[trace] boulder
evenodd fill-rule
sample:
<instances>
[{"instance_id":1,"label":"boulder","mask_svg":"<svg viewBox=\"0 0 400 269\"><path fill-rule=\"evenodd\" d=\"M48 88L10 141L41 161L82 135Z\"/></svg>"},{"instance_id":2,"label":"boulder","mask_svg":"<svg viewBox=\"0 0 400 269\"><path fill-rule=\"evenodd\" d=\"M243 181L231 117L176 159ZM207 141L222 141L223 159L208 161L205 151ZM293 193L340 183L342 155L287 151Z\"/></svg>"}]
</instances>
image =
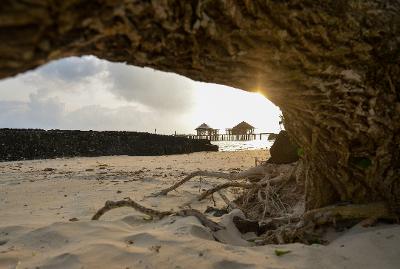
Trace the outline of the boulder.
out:
<instances>
[{"instance_id":1,"label":"boulder","mask_svg":"<svg viewBox=\"0 0 400 269\"><path fill-rule=\"evenodd\" d=\"M267 162L270 163L281 164L285 164L295 162L299 160L298 147L298 146L291 141L286 131L281 131L277 136L274 143L271 147L270 149L270 153L271 157L269 158Z\"/></svg>"}]
</instances>

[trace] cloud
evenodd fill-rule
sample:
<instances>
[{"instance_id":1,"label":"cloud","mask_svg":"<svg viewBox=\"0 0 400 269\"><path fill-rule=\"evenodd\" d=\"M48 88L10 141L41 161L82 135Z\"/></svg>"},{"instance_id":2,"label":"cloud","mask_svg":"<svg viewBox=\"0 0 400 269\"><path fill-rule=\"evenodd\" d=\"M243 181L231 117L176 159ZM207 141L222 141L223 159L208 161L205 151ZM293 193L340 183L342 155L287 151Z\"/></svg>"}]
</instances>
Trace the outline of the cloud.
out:
<instances>
[{"instance_id":1,"label":"cloud","mask_svg":"<svg viewBox=\"0 0 400 269\"><path fill-rule=\"evenodd\" d=\"M108 63L109 80L113 83L109 91L128 101L133 101L138 102L156 110L161 110L169 112L183 112L189 109L193 103L193 81L187 78L175 74L156 71L148 68L141 68L118 63Z\"/></svg>"},{"instance_id":2,"label":"cloud","mask_svg":"<svg viewBox=\"0 0 400 269\"><path fill-rule=\"evenodd\" d=\"M131 66L121 63L114 63L101 60L93 56L87 56L83 57L72 57L52 62L18 78L28 85L36 87L37 93L44 97L61 93L82 92L87 91L95 85L105 88L111 93L121 100L128 102L132 102L141 104L153 110L162 111L165 113L181 113L189 109L193 103L193 94L194 82L187 78L171 73L160 72L147 68L143 68Z\"/></svg>"},{"instance_id":3,"label":"cloud","mask_svg":"<svg viewBox=\"0 0 400 269\"><path fill-rule=\"evenodd\" d=\"M143 131L147 131L152 132L157 125L153 125L155 117L152 113L139 111L137 107L133 106L125 106L112 109L103 107L98 105L94 105L92 106L87 106L69 113L65 115L64 121L64 125L70 129L93 130L120 130Z\"/></svg>"},{"instance_id":4,"label":"cloud","mask_svg":"<svg viewBox=\"0 0 400 269\"><path fill-rule=\"evenodd\" d=\"M57 98L42 99L35 94L31 94L29 102L15 101L0 101L0 127L17 128L38 128L38 127L47 129L50 128L59 128L61 125L60 119L62 119L64 112L64 104L60 102Z\"/></svg>"},{"instance_id":5,"label":"cloud","mask_svg":"<svg viewBox=\"0 0 400 269\"><path fill-rule=\"evenodd\" d=\"M271 131L277 128L279 109L275 107L263 97L219 85L196 82L175 74L157 71L147 68L134 67L121 63L111 63L92 56L80 57L73 57L55 61L37 69L15 77L0 81L0 127L23 128L102 130L112 130L153 131L157 129L159 133L190 133L203 121L223 130L245 119L261 130Z\"/></svg>"},{"instance_id":6,"label":"cloud","mask_svg":"<svg viewBox=\"0 0 400 269\"><path fill-rule=\"evenodd\" d=\"M8 80L0 82L0 127L25 128L43 128L47 129L58 128L90 130L124 130L153 131L157 128L161 132L170 133L184 125L182 118L190 109L193 97L193 81L177 75L154 71L150 69L134 67L119 63L113 63L101 60L91 56L78 58L72 57L52 62L35 70Z\"/></svg>"},{"instance_id":7,"label":"cloud","mask_svg":"<svg viewBox=\"0 0 400 269\"><path fill-rule=\"evenodd\" d=\"M88 79L99 74L100 73L105 71L107 67L107 62L100 60L95 57L91 56L86 56L82 57L71 57L60 60L54 61L37 69L36 73L44 79L61 81L71 83L81 83L83 80Z\"/></svg>"},{"instance_id":8,"label":"cloud","mask_svg":"<svg viewBox=\"0 0 400 269\"><path fill-rule=\"evenodd\" d=\"M0 128L32 128L55 129L105 130L123 130L152 132L157 128L159 133L172 133L175 127L180 125L180 118L168 113L160 113L157 111L142 111L140 107L132 105L122 106L114 108L110 108L99 105L92 105L84 106L78 109L70 111L66 110L66 105L57 98L44 98L37 94L31 94L27 102L19 101L0 101Z\"/></svg>"}]
</instances>

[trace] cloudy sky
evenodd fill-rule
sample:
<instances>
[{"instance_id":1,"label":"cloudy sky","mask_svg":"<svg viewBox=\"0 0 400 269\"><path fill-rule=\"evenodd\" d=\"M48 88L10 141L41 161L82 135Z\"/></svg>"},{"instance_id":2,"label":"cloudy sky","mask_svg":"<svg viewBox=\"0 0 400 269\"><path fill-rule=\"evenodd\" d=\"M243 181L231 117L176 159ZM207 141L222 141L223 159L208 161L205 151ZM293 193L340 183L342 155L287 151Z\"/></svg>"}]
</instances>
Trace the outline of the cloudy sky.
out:
<instances>
[{"instance_id":1,"label":"cloudy sky","mask_svg":"<svg viewBox=\"0 0 400 269\"><path fill-rule=\"evenodd\" d=\"M175 74L157 71L147 68L132 67L122 63L113 63L98 59L92 56L72 57L52 62L35 70L8 79L0 80L0 128L33 128L56 129L107 130L153 131L157 128L157 133L172 134L175 130L179 133L193 133L195 128L204 122L215 128L221 128L223 133L226 127L231 127L243 120L257 127L256 132L279 130L279 109L260 94L250 93L220 85L197 82Z\"/></svg>"}]
</instances>

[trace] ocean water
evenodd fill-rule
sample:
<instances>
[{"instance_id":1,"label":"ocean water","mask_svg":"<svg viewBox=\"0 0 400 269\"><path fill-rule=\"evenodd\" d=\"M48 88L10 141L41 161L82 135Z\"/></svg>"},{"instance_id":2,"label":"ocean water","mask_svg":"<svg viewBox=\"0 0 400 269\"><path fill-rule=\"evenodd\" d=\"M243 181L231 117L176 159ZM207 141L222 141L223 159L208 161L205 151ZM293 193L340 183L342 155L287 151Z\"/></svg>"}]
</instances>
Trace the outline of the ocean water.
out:
<instances>
[{"instance_id":1,"label":"ocean water","mask_svg":"<svg viewBox=\"0 0 400 269\"><path fill-rule=\"evenodd\" d=\"M261 140L240 141L211 141L211 144L218 145L219 147L219 151L235 151L246 150L265 149L269 149L272 145L274 141L274 140L261 139Z\"/></svg>"}]
</instances>

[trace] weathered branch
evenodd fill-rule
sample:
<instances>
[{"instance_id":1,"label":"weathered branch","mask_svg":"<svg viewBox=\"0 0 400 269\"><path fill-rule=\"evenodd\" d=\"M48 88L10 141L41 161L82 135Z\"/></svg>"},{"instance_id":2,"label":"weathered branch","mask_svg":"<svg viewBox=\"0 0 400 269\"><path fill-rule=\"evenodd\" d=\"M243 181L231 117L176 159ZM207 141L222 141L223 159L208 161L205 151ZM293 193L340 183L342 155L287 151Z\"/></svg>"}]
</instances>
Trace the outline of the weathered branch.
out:
<instances>
[{"instance_id":1,"label":"weathered branch","mask_svg":"<svg viewBox=\"0 0 400 269\"><path fill-rule=\"evenodd\" d=\"M198 202L204 199L208 196L223 189L225 189L231 187L236 187L246 189L255 188L255 189L266 186L267 184L274 185L281 183L286 183L288 180L288 178L284 176L277 176L277 177L263 181L264 182L254 183L233 182L222 183L208 190L203 192L198 198Z\"/></svg>"},{"instance_id":2,"label":"weathered branch","mask_svg":"<svg viewBox=\"0 0 400 269\"><path fill-rule=\"evenodd\" d=\"M203 200L204 199L208 196L223 189L231 187L237 187L247 189L256 187L258 185L248 183L234 182L228 182L226 183L220 184L208 190L203 192L197 199L199 201Z\"/></svg>"},{"instance_id":3,"label":"weathered branch","mask_svg":"<svg viewBox=\"0 0 400 269\"><path fill-rule=\"evenodd\" d=\"M237 204L229 200L226 196L226 195L221 192L221 190L217 191L217 192L224 202L226 203L228 212L233 211L231 210L236 209L238 208Z\"/></svg>"},{"instance_id":4,"label":"weathered branch","mask_svg":"<svg viewBox=\"0 0 400 269\"><path fill-rule=\"evenodd\" d=\"M193 209L184 209L176 212L172 211L160 211L152 209L145 207L134 201L129 198L125 198L124 200L116 201L107 201L103 207L96 212L92 219L93 220L99 220L100 217L110 210L122 207L131 207L140 212L149 216L153 217L162 218L171 215L176 215L184 217L193 216L197 218L204 226L209 228L213 231L224 229L223 227L213 221L209 219L203 214L197 210Z\"/></svg>"},{"instance_id":5,"label":"weathered branch","mask_svg":"<svg viewBox=\"0 0 400 269\"><path fill-rule=\"evenodd\" d=\"M171 191L176 189L193 178L197 176L213 177L222 178L230 180L237 180L247 178L251 181L259 181L266 176L267 171L264 166L260 165L260 166L250 168L247 170L237 173L224 173L220 172L198 171L194 172L190 174L183 179L171 186L158 192L152 194L152 196L156 196L165 195Z\"/></svg>"},{"instance_id":6,"label":"weathered branch","mask_svg":"<svg viewBox=\"0 0 400 269\"><path fill-rule=\"evenodd\" d=\"M202 176L213 177L229 179L235 179L235 176L231 174L218 172L198 171L197 171L190 174L183 179L179 181L173 185L167 188L153 194L153 196L167 195L169 192L176 189L191 179L197 176Z\"/></svg>"},{"instance_id":7,"label":"weathered branch","mask_svg":"<svg viewBox=\"0 0 400 269\"><path fill-rule=\"evenodd\" d=\"M154 217L161 218L174 213L171 211L159 211L145 207L132 200L129 198L125 198L124 200L116 201L106 201L105 205L100 209L96 212L96 213L92 218L92 220L98 220L102 215L111 210L116 208L125 207L131 207L140 212L149 216Z\"/></svg>"},{"instance_id":8,"label":"weathered branch","mask_svg":"<svg viewBox=\"0 0 400 269\"><path fill-rule=\"evenodd\" d=\"M305 222L305 224L309 224L320 225L337 221L341 220L356 219L367 219L376 218L397 219L396 215L390 212L386 204L382 202L376 202L378 203L362 204L356 204L340 205L330 206L322 208L311 210L307 212L303 215L303 219Z\"/></svg>"},{"instance_id":9,"label":"weathered branch","mask_svg":"<svg viewBox=\"0 0 400 269\"><path fill-rule=\"evenodd\" d=\"M193 209L184 209L177 212L176 215L184 217L191 216L193 216L197 218L202 224L204 226L209 228L213 231L217 231L225 228L221 226L215 222L207 218L204 214L197 210Z\"/></svg>"}]
</instances>

